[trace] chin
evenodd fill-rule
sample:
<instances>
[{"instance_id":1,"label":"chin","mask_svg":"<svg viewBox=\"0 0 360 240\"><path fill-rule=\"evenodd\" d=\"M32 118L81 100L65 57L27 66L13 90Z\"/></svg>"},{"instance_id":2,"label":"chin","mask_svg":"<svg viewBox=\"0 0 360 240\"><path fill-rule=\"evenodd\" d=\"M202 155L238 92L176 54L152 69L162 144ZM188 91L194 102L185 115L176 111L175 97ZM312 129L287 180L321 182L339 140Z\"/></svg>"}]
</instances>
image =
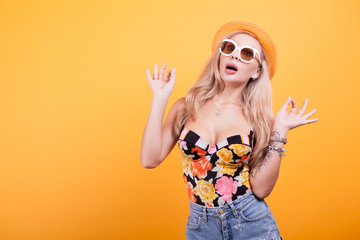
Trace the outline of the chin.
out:
<instances>
[{"instance_id":1,"label":"chin","mask_svg":"<svg viewBox=\"0 0 360 240\"><path fill-rule=\"evenodd\" d=\"M221 79L225 82L232 83L237 83L241 85L245 84L249 81L248 79L244 80L246 79L241 79L241 77L240 77L236 74L231 75L224 73L226 74L220 74Z\"/></svg>"}]
</instances>

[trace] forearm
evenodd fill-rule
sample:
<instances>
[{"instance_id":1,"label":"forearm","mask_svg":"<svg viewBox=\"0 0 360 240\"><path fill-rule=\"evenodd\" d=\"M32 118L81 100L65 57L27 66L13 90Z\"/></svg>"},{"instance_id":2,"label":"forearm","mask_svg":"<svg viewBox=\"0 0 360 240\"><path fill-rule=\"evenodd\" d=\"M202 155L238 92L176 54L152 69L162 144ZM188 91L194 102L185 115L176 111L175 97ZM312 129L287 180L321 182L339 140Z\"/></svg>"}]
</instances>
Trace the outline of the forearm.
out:
<instances>
[{"instance_id":1,"label":"forearm","mask_svg":"<svg viewBox=\"0 0 360 240\"><path fill-rule=\"evenodd\" d=\"M149 115L144 131L142 139L141 148L141 163L144 167L148 168L152 168L157 166L159 161L160 156L162 147L162 125L166 107L168 100L167 98L162 97L154 95L152 101L151 107Z\"/></svg>"},{"instance_id":2,"label":"forearm","mask_svg":"<svg viewBox=\"0 0 360 240\"><path fill-rule=\"evenodd\" d=\"M265 198L270 194L274 187L277 181L279 174L280 167L282 156L277 151L273 150L268 150L266 155L263 161L252 169L250 173L250 181L251 187L255 195L261 198ZM285 138L287 133L288 132L278 128L274 128L271 135L275 135L279 137ZM276 148L282 148L284 145L284 143L276 141L270 141L268 144Z\"/></svg>"},{"instance_id":3,"label":"forearm","mask_svg":"<svg viewBox=\"0 0 360 240\"><path fill-rule=\"evenodd\" d=\"M280 165L282 156L276 151L272 150L268 150L267 154L265 158L262 163L254 167L250 171L250 184L253 191L255 195L261 198L264 198L269 195L274 187L278 177L279 173ZM304 115L308 101L308 99L305 100L303 104L298 113L296 113L297 108L295 100L293 98L289 97L282 107L278 113L275 118L271 139L274 139L273 136L276 135L276 137L285 138L289 130L299 126L311 123L318 121L318 119L307 119L317 111L315 109ZM281 148L284 144L280 142L274 141L270 141L268 144L276 148ZM289 112L286 111L290 104L293 104Z\"/></svg>"}]
</instances>

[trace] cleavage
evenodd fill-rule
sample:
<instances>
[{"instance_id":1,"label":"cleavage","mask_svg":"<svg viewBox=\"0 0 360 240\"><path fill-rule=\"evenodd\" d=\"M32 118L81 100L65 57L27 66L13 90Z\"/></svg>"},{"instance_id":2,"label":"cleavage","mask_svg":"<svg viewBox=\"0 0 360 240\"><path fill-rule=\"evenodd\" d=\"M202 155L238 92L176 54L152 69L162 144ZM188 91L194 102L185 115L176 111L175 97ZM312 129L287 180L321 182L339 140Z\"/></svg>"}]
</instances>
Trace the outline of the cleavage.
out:
<instances>
[{"instance_id":1,"label":"cleavage","mask_svg":"<svg viewBox=\"0 0 360 240\"><path fill-rule=\"evenodd\" d=\"M213 146L217 145L221 142L230 138L231 137L242 135L249 135L251 131L251 130L245 132L241 131L238 131L234 133L225 135L226 136L221 137L217 136L219 137L215 138L215 141L211 141L211 142L215 144L211 144L208 140L208 138L204 138L204 136L201 132L196 130L191 127L184 126L184 128L188 129L189 130L195 134L199 137L207 144L211 146Z\"/></svg>"}]
</instances>

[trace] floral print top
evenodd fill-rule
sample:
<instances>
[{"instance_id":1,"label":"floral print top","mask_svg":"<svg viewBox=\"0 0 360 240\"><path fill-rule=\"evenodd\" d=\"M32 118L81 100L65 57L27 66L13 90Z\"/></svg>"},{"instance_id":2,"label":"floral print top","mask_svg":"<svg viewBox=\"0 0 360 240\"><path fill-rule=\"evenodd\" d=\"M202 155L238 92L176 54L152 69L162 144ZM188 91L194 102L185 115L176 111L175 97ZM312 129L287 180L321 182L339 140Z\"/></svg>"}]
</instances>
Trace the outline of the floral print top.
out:
<instances>
[{"instance_id":1,"label":"floral print top","mask_svg":"<svg viewBox=\"0 0 360 240\"><path fill-rule=\"evenodd\" d=\"M189 199L194 203L209 207L216 207L223 206L239 198L244 194L250 191L249 172L248 161L252 151L253 145L253 129L251 126L250 135L242 134L231 136L223 140L219 143L215 145L210 145L196 133L184 127L183 127L179 137L178 144L181 154L184 182Z\"/></svg>"}]
</instances>

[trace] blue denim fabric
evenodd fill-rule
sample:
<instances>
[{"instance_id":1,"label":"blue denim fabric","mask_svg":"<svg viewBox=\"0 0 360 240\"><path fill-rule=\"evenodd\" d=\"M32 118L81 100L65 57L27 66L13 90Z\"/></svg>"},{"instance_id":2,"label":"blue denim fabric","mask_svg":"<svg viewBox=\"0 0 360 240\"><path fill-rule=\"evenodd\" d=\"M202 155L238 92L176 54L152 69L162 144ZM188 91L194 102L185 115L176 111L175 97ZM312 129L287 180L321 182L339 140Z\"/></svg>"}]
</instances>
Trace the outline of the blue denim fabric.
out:
<instances>
[{"instance_id":1,"label":"blue denim fabric","mask_svg":"<svg viewBox=\"0 0 360 240\"><path fill-rule=\"evenodd\" d=\"M273 239L282 240L276 221L267 204L264 199L260 199L255 196L251 190L240 198L231 203L222 207L207 207L190 202L190 213L187 222L185 237L189 240L213 240L246 240Z\"/></svg>"}]
</instances>

